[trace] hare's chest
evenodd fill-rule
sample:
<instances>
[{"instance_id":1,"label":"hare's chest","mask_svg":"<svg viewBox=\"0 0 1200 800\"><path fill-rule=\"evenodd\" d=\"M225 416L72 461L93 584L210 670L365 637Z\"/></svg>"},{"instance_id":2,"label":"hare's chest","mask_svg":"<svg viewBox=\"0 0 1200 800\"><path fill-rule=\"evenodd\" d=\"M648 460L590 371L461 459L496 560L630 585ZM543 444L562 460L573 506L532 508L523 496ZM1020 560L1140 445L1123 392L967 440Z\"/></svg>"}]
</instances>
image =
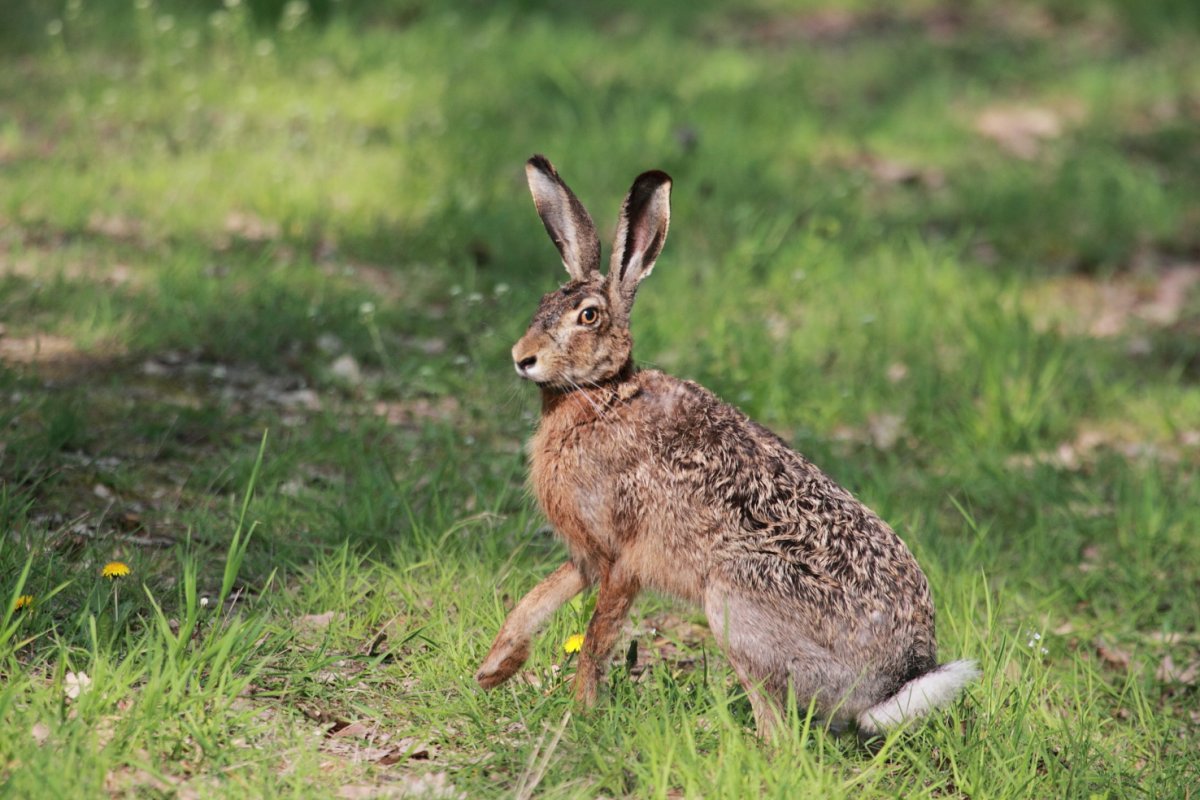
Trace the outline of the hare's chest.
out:
<instances>
[{"instance_id":1,"label":"hare's chest","mask_svg":"<svg viewBox=\"0 0 1200 800\"><path fill-rule=\"evenodd\" d=\"M611 472L613 466L603 452L575 430L556 431L550 426L543 426L530 442L530 475L532 487L542 509L552 526L567 545L575 559L594 565L614 560L616 552L617 537L614 531L614 509L616 483Z\"/></svg>"}]
</instances>

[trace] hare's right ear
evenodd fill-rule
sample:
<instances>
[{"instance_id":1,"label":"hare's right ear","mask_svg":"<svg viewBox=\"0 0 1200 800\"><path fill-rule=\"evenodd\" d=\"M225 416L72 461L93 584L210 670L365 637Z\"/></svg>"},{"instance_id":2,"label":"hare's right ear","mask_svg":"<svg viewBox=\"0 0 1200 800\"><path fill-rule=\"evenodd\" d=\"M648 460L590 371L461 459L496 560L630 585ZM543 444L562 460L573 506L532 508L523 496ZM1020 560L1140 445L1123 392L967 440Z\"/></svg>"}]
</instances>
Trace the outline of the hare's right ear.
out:
<instances>
[{"instance_id":1,"label":"hare's right ear","mask_svg":"<svg viewBox=\"0 0 1200 800\"><path fill-rule=\"evenodd\" d=\"M670 221L670 196L672 180L666 173L655 170L643 173L636 178L622 205L612 252L608 279L617 298L628 308L632 303L638 285L652 270L665 242Z\"/></svg>"},{"instance_id":2,"label":"hare's right ear","mask_svg":"<svg viewBox=\"0 0 1200 800\"><path fill-rule=\"evenodd\" d=\"M574 194L558 175L554 167L544 156L535 155L526 162L526 176L535 205L547 231L560 252L564 266L573 279L584 280L600 270L600 242L594 225L588 213Z\"/></svg>"}]
</instances>

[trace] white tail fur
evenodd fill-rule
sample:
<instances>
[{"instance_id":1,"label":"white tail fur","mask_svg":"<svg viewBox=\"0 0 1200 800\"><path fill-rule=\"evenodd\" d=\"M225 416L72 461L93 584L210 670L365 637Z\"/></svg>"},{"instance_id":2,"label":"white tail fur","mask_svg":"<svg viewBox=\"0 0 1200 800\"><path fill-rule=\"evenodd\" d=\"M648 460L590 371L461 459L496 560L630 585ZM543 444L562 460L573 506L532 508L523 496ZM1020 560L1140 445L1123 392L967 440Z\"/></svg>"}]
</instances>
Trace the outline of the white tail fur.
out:
<instances>
[{"instance_id":1,"label":"white tail fur","mask_svg":"<svg viewBox=\"0 0 1200 800\"><path fill-rule=\"evenodd\" d=\"M861 713L857 720L860 732L869 735L878 734L911 719L921 716L954 700L965 685L979 677L980 673L975 661L961 660L941 665L935 669L905 684L894 695Z\"/></svg>"}]
</instances>

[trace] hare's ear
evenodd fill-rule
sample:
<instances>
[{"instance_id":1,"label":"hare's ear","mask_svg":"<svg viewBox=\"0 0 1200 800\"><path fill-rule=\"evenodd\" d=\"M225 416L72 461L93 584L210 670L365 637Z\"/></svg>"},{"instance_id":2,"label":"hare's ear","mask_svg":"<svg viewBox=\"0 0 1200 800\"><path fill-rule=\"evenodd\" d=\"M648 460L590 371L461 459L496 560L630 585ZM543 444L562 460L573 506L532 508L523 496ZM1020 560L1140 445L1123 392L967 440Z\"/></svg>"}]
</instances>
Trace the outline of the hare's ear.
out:
<instances>
[{"instance_id":1,"label":"hare's ear","mask_svg":"<svg viewBox=\"0 0 1200 800\"><path fill-rule=\"evenodd\" d=\"M610 263L609 281L618 296L627 306L631 304L638 285L652 270L665 242L670 218L670 193L672 182L670 176L660 171L648 171L636 178L622 205Z\"/></svg>"},{"instance_id":2,"label":"hare's ear","mask_svg":"<svg viewBox=\"0 0 1200 800\"><path fill-rule=\"evenodd\" d=\"M547 231L561 255L564 266L573 279L583 280L600 270L600 242L592 220L580 201L558 175L554 167L544 156L535 155L526 162L526 176L535 205Z\"/></svg>"}]
</instances>

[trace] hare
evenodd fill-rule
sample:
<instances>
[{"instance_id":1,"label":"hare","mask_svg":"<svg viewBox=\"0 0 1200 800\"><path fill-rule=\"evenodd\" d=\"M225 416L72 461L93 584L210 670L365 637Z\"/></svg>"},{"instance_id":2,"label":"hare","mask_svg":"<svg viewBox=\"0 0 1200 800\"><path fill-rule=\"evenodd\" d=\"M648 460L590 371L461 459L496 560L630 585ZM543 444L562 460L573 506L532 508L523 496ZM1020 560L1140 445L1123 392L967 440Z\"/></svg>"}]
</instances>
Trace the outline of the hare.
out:
<instances>
[{"instance_id":1,"label":"hare","mask_svg":"<svg viewBox=\"0 0 1200 800\"><path fill-rule=\"evenodd\" d=\"M487 690L510 678L528 658L531 638L559 607L587 587L598 583L598 600L585 635L573 687L577 702L590 706L631 605L641 589L652 589L699 605L749 698L760 735L772 734L789 691L835 729L855 723L860 735L874 735L951 701L978 673L973 661L937 662L932 600L926 578L908 548L886 523L781 439L694 382L633 366L630 314L638 286L652 271L668 233L671 178L659 170L638 175L622 205L607 276L602 274L598 233L586 210L546 158L536 155L526 163L527 180L538 212L572 280L543 297L527 331L512 349L516 372L541 388L542 417L528 448L531 485L546 516L568 548L570 559L524 597L508 616L475 678Z\"/></svg>"}]
</instances>

